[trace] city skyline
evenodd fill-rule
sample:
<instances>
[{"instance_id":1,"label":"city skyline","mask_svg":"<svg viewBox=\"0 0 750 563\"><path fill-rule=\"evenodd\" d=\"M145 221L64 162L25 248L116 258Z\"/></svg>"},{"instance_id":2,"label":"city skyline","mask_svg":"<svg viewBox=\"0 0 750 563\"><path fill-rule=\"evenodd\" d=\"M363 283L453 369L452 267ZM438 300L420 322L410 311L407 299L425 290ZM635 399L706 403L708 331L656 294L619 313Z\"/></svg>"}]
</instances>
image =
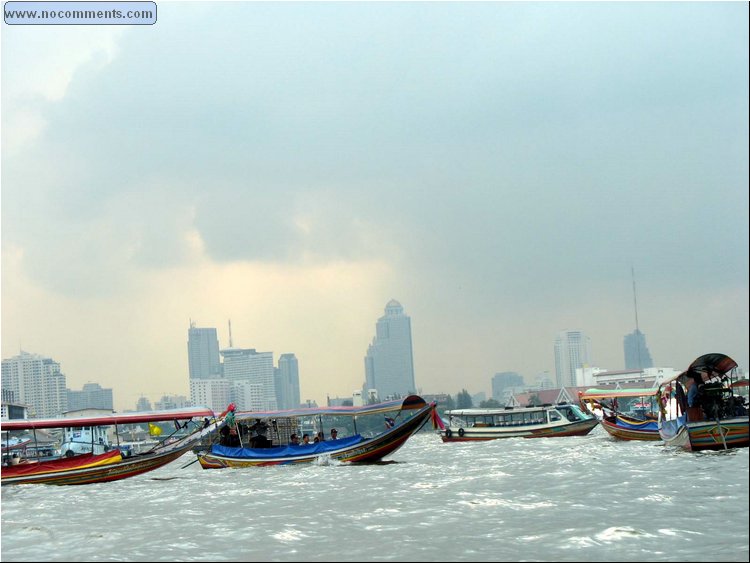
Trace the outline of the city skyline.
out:
<instances>
[{"instance_id":1,"label":"city skyline","mask_svg":"<svg viewBox=\"0 0 750 563\"><path fill-rule=\"evenodd\" d=\"M140 396L189 395L185 329L190 320L217 328L221 343L228 342L225 321L232 318L233 341L258 350L294 353L299 361L301 400L348 396L364 382L363 356L384 303L396 297L412 318L414 372L418 388L428 392L485 391L495 372L518 372L531 384L540 373L555 374L554 339L560 331L577 328L593 339L591 364L610 369L624 368L623 338L636 328L646 335L654 365L681 369L704 353L721 352L748 367L748 136L748 5L744 3L530 3L497 2L341 3L161 3L155 26L2 26L2 241L1 334L4 359L27 349L59 361L72 389L92 380L114 391L115 409L131 409ZM638 281L638 322L633 324L632 268Z\"/></svg>"},{"instance_id":2,"label":"city skyline","mask_svg":"<svg viewBox=\"0 0 750 563\"><path fill-rule=\"evenodd\" d=\"M520 378L523 383L511 387L536 388L540 383L540 377L553 388L577 386L575 370L582 367L587 371L616 373L622 370L622 365L616 368L593 365L586 361L590 353L591 339L580 331L568 330L559 332L554 341L553 347L560 366L554 382L550 380L550 373L546 371L532 375L513 372L502 372L494 374L488 378L491 398L496 398L499 378ZM318 398L302 399L294 389L298 389L300 380L295 353L284 353L279 356L278 366L273 366L273 352L257 353L255 349L229 346L221 348L221 354L240 357L248 353L261 359L266 365L266 372L273 375L276 398L289 396L290 391L300 405L310 401L318 403ZM222 372L217 378L191 377L187 374L189 389L187 397L172 389L166 389L150 394L139 393L134 410L151 410L150 403L156 404L158 408L182 408L193 394L192 381L204 381L209 384L219 381L227 382L226 387L219 392L226 397L215 405L210 401L198 400L195 406L209 406L218 411L224 409L217 404L225 405L232 401L228 383L233 379L231 366L229 377L225 377L222 365ZM67 373L61 369L62 363L46 355L21 350L18 356L3 358L4 371L7 363L11 364L24 357L43 360L45 364L53 366L58 374L67 379ZM60 390L70 402L71 394L76 395L85 392L97 394L105 393L112 402L112 389L102 389L98 383L90 380L83 384L82 391L75 390L72 385L66 385ZM410 326L410 317L403 315L403 309L398 301L392 300L386 306L386 315L380 318L376 324L381 331L385 330L384 323L390 314L405 318ZM463 390L468 390L472 395L483 396L487 394L483 389L468 388L464 385L454 390L444 390L426 389L419 392L429 395L439 394L456 395ZM196 328L191 321L188 340L188 365L192 356L190 348L191 337L198 332L203 336L217 334L217 329L213 327ZM283 379L292 378L286 385L291 385L291 389L284 389L279 395L279 372L286 373ZM351 395L334 395L326 390L324 394L327 399L318 404L326 404L328 399L351 399ZM158 407L161 401L175 398L181 402L176 406ZM114 410L123 412L133 410L133 406L124 404ZM624 362L627 364L630 353L626 344L624 351ZM652 366L644 366L644 372L653 373ZM367 369L365 364L364 384L367 388ZM290 403L276 408L294 408ZM740 365L739 369L747 374L748 368ZM673 366L655 366L659 368L675 369ZM275 407L267 403L261 410ZM634 335L635 331L625 336L625 340ZM638 331L644 345L645 341L643 334ZM227 341L233 342L230 334ZM291 368L283 364L292 363ZM205 337L199 339L205 344ZM204 396L205 390L198 394ZM677 368L676 373L682 370ZM564 380L561 386L560 379Z\"/></svg>"}]
</instances>

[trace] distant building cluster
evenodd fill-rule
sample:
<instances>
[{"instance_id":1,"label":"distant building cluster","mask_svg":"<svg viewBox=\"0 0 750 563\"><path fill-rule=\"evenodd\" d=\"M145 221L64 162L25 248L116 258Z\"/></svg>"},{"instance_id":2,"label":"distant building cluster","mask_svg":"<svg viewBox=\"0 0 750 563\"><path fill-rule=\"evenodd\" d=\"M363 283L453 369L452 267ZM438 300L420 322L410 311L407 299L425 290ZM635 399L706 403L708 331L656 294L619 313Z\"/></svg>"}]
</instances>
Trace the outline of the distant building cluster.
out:
<instances>
[{"instance_id":1,"label":"distant building cluster","mask_svg":"<svg viewBox=\"0 0 750 563\"><path fill-rule=\"evenodd\" d=\"M68 404L67 411L74 411L90 409L108 410L110 411L114 409L113 402L113 390L110 388L102 388L98 383L86 383L80 391L67 390Z\"/></svg>"},{"instance_id":2,"label":"distant building cluster","mask_svg":"<svg viewBox=\"0 0 750 563\"><path fill-rule=\"evenodd\" d=\"M34 418L57 418L67 411L89 409L113 410L113 396L112 389L105 389L95 383L86 383L81 391L68 389L66 385L66 376L62 373L59 363L52 359L41 355L21 351L19 355L2 360L2 383L4 412L8 417L13 407L22 407L28 416Z\"/></svg>"},{"instance_id":3,"label":"distant building cluster","mask_svg":"<svg viewBox=\"0 0 750 563\"><path fill-rule=\"evenodd\" d=\"M2 360L2 388L9 391L12 395L12 401L27 405L29 410L29 416L37 418L49 418L58 416L67 410L68 401L65 375L61 372L59 363L49 358L21 351L19 355Z\"/></svg>"},{"instance_id":4,"label":"distant building cluster","mask_svg":"<svg viewBox=\"0 0 750 563\"><path fill-rule=\"evenodd\" d=\"M516 372L501 372L494 375L492 379L492 399L501 404L507 404L510 396L526 388L523 377Z\"/></svg>"},{"instance_id":5,"label":"distant building cluster","mask_svg":"<svg viewBox=\"0 0 750 563\"><path fill-rule=\"evenodd\" d=\"M233 346L230 322L228 347L220 349L216 328L199 328L191 320L187 343L190 396L165 395L153 405L147 398L141 396L136 405L136 411L176 409L194 405L205 405L220 413L232 402L241 410L261 411L316 406L313 401L301 401L298 358L292 353L281 354L275 366L273 352ZM491 379L491 400L502 405L515 405L520 400L545 396L565 397L573 389L602 385L648 384L676 373L672 368L655 368L643 333L637 329L623 337L625 370L613 371L592 365L591 340L582 330L566 330L558 333L554 341L555 378L546 372L540 373L532 385L527 385L522 375L513 371L496 372ZM65 376L56 360L21 350L19 355L2 360L2 415L4 419L25 416L37 418L57 417L66 412L94 409L113 410L113 391L94 383L86 383L81 390L67 389ZM354 390L351 397L327 398L330 405L361 405L402 397L418 392L415 381L411 326L411 320L399 302L393 299L386 304L384 314L376 321L374 338L368 347L364 360L364 382L361 389ZM453 400L449 394L424 395L442 402ZM474 403L486 403L484 391L470 396Z\"/></svg>"},{"instance_id":6,"label":"distant building cluster","mask_svg":"<svg viewBox=\"0 0 750 563\"><path fill-rule=\"evenodd\" d=\"M205 405L218 412L223 411L230 403L234 403L238 409L258 411L295 408L300 405L298 362L296 356L290 353L282 354L279 359L278 366L274 366L273 352L259 352L253 348L241 348L232 346L231 327L229 348L220 349L216 328L198 328L192 322L188 332L188 352L191 402L195 405Z\"/></svg>"}]
</instances>

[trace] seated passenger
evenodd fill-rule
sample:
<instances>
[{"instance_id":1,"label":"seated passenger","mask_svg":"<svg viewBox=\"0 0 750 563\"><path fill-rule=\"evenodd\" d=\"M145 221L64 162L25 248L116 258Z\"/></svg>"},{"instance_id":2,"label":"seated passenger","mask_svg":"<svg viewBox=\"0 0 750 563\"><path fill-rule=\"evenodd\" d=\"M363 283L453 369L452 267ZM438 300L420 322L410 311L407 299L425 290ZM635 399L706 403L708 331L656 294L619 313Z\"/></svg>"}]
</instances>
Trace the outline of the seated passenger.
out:
<instances>
[{"instance_id":1,"label":"seated passenger","mask_svg":"<svg viewBox=\"0 0 750 563\"><path fill-rule=\"evenodd\" d=\"M299 445L300 443L299 439L296 433L294 433L290 435L290 440L289 444L292 445Z\"/></svg>"},{"instance_id":2,"label":"seated passenger","mask_svg":"<svg viewBox=\"0 0 750 563\"><path fill-rule=\"evenodd\" d=\"M332 428L330 431L330 439L332 440L336 440L337 438L338 433L336 428Z\"/></svg>"}]
</instances>

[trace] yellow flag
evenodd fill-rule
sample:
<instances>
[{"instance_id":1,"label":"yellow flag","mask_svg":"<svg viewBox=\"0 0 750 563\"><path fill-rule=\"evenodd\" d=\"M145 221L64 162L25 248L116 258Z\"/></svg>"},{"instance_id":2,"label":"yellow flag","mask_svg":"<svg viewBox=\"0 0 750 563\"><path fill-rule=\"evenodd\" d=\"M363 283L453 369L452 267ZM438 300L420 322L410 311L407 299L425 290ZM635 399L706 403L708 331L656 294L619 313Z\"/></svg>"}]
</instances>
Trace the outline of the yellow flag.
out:
<instances>
[{"instance_id":1,"label":"yellow flag","mask_svg":"<svg viewBox=\"0 0 750 563\"><path fill-rule=\"evenodd\" d=\"M153 423L149 423L149 434L152 436L159 436L162 432L161 428Z\"/></svg>"}]
</instances>

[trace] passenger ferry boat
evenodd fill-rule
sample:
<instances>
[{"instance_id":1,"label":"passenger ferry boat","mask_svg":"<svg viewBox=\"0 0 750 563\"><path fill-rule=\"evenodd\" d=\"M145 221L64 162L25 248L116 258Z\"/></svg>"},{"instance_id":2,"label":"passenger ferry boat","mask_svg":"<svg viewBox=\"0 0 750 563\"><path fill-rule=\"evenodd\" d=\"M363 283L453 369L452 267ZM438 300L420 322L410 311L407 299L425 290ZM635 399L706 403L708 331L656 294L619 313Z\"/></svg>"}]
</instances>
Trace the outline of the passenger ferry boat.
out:
<instances>
[{"instance_id":1,"label":"passenger ferry boat","mask_svg":"<svg viewBox=\"0 0 750 563\"><path fill-rule=\"evenodd\" d=\"M495 439L519 437L528 438L587 435L600 422L596 417L583 411L579 406L565 403L556 405L546 404L538 406L522 407L455 409L447 411L448 423L437 430L443 442L470 441L483 441Z\"/></svg>"}]
</instances>

